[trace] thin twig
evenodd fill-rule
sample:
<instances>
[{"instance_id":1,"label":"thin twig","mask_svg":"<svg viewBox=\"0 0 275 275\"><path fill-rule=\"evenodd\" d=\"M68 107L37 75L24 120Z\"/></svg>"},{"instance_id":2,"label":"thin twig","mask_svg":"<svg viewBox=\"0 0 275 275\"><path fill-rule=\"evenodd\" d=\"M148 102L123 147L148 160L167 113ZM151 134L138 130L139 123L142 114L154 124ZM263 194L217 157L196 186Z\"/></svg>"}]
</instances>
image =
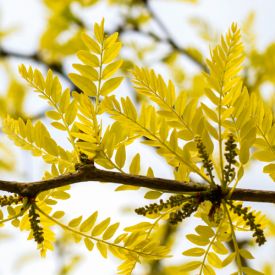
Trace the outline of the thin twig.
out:
<instances>
[{"instance_id":1,"label":"thin twig","mask_svg":"<svg viewBox=\"0 0 275 275\"><path fill-rule=\"evenodd\" d=\"M62 76L65 80L69 82L72 89L73 90L79 92L81 92L78 87L75 86L71 81L67 75L61 63L54 63L50 64L45 61L39 54L40 53L27 54L16 52L4 49L5 48L0 47L0 58L13 58L29 60L43 65L47 67L53 71L53 72L57 73Z\"/></svg>"},{"instance_id":2,"label":"thin twig","mask_svg":"<svg viewBox=\"0 0 275 275\"><path fill-rule=\"evenodd\" d=\"M185 56L201 68L203 71L208 72L208 70L207 66L190 53L187 49L178 46L178 45L174 40L169 30L154 10L149 3L149 1L144 1L144 3L148 12L151 16L154 21L163 32L166 37L165 42L169 44L172 48ZM156 40L160 42L163 41L160 37L151 33L147 33Z\"/></svg>"}]
</instances>

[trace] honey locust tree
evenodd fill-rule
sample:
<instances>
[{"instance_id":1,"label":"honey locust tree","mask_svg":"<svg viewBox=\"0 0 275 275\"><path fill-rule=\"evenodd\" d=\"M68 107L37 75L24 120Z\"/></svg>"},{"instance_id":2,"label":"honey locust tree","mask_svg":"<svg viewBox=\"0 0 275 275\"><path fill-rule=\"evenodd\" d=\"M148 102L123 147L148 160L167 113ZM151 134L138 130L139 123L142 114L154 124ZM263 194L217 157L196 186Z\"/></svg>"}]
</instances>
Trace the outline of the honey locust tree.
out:
<instances>
[{"instance_id":1,"label":"honey locust tree","mask_svg":"<svg viewBox=\"0 0 275 275\"><path fill-rule=\"evenodd\" d=\"M70 150L63 148L52 136L43 122L20 118L16 119L8 115L2 120L2 130L20 149L29 151L36 157L40 157L52 167L45 172L42 181L30 182L0 181L0 190L12 193L0 197L1 211L1 226L9 222L20 230L29 231L29 238L36 242L41 255L45 257L48 250L53 250L55 238L54 228L59 227L74 236L75 242L83 243L89 251L98 250L105 259L111 254L122 262L117 269L117 274L132 274L137 264L150 261L158 261L172 256L171 246L159 242L158 229L163 223L168 223L173 229L183 221L196 219L200 222L193 231L180 238L186 238L191 244L191 248L182 247L182 263L177 266L166 266L161 272L165 274L213 274L231 264L234 274L264 274L250 267L248 260L254 258L248 248L241 248L238 241L239 231L244 231L255 244L261 246L266 242L265 232L270 221L260 212L248 206L244 206L243 202L275 203L275 191L270 191L238 188L239 183L245 177L251 161L266 162L262 172L274 179L274 126L273 111L257 92L248 92L242 72L245 56L239 28L234 22L226 34L221 37L219 42L211 51L211 58L206 60L207 72L203 74L206 81L205 92L199 97L189 97L185 91L178 91L172 81L166 81L151 69L134 66L131 70L131 84L136 92L145 99L138 110L129 97L112 95L115 90L120 91L120 85L124 78L117 73L123 62L118 56L122 45L118 38L118 33L106 35L104 31L104 20L94 25L94 35L84 33L80 36L87 49L76 52L78 62L73 64L74 72L67 74L76 87L77 91L62 87L60 79L50 70L44 75L37 69L20 64L18 73L51 108L45 113L55 130L66 134L71 146ZM144 216L142 222L123 228L110 217L103 217L97 209L87 217L73 217L58 208L58 200L70 200L70 185L90 181L119 183L117 190L126 192L143 187L148 190L144 197L153 201L147 205L141 205L132 213ZM130 161L130 166L126 165L128 146L136 140L155 150L174 171L174 179L157 178L150 167L145 175L141 174L140 166L144 160L138 152ZM103 126L105 114L113 119Z\"/></svg>"}]
</instances>

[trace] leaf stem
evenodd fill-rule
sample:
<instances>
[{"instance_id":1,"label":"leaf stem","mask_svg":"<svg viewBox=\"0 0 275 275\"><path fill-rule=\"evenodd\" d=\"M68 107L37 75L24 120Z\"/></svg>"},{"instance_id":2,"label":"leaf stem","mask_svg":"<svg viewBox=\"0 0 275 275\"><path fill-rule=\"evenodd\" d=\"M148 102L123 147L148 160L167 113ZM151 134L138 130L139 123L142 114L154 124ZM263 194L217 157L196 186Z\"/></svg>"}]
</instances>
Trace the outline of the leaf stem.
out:
<instances>
[{"instance_id":1,"label":"leaf stem","mask_svg":"<svg viewBox=\"0 0 275 275\"><path fill-rule=\"evenodd\" d=\"M122 246L100 239L96 238L92 236L79 231L72 228L60 222L52 217L46 213L40 208L35 203L35 207L37 210L39 212L44 216L50 220L63 229L71 232L86 238L92 239L94 241L103 243L109 246L113 246L118 248L123 249L129 252L139 254L146 257L147 256L158 256L141 252L135 250Z\"/></svg>"},{"instance_id":2,"label":"leaf stem","mask_svg":"<svg viewBox=\"0 0 275 275\"><path fill-rule=\"evenodd\" d=\"M242 265L239 251L238 244L235 233L234 228L234 226L231 218L230 213L225 202L223 202L223 205L228 217L228 219L231 229L231 234L234 246L234 247L236 254L236 261L238 269L238 274L242 275Z\"/></svg>"}]
</instances>

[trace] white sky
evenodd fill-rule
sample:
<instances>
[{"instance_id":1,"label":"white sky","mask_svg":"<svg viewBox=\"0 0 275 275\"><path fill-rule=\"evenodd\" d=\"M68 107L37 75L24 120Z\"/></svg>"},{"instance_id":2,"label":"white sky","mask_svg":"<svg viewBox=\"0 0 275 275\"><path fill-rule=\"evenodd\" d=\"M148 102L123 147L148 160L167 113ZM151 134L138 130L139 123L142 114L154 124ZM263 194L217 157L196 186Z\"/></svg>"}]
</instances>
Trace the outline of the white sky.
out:
<instances>
[{"instance_id":1,"label":"white sky","mask_svg":"<svg viewBox=\"0 0 275 275\"><path fill-rule=\"evenodd\" d=\"M195 16L200 16L204 18L216 29L224 33L233 21L241 24L250 11L256 11L256 30L258 47L262 49L269 43L275 40L275 18L274 14L275 6L275 0L233 0L229 1L223 0L201 0L199 5L193 5L170 1L154 0L152 6L161 17L180 45L186 46L197 45L207 53L208 45L202 43L188 23L188 18ZM99 209L99 217L103 219L111 215L113 222L121 220L123 225L129 225L135 222L131 214L122 215L121 210L126 207L144 205L143 195L139 193L114 193L112 185L103 185L95 183L83 183L73 187L72 199L64 204L64 209L69 204L68 213L72 219L81 214L88 215L95 210ZM0 0L0 27L18 27L19 30L4 41L4 46L15 51L30 53L36 48L40 34L43 30L46 13L39 0ZM35 251L35 243L26 240L26 234L19 234L15 229L8 231L12 236L12 240L1 241L0 250L0 275L9 275L43 274L52 275L56 274L57 265L56 254L49 253L47 259L37 258L29 264L16 268L15 264L22 255L27 256ZM76 249L85 255L86 260L76 270L74 274L110 275L115 273L118 262L111 257L106 261L100 257L96 249L91 253L86 252L84 245L77 245ZM157 175L163 177L171 177L171 171L167 171L165 163L153 154L149 159L144 157L145 151L143 146L135 144L131 149L129 157L140 150L144 165L142 169L146 170L148 166L147 161L154 167ZM41 163L24 153L19 153L19 160L22 169L32 170L26 175L30 179L36 179L40 174ZM106 25L110 27L114 14L109 14L103 6L90 14L84 14L91 24L96 20L100 20L104 14L106 20ZM259 176L258 172L260 168L256 166L250 173L246 182L254 182L250 188L259 187L259 183L269 181L266 175ZM254 254L258 258L255 262L257 268L264 260L264 255L271 252L274 246L268 244L261 248ZM186 242L183 237L177 250L181 253L185 248ZM36 100L28 103L32 109L41 107ZM269 213L274 209L256 205ZM0 87L2 82L0 74ZM5 228L0 230L7 232ZM180 256L178 260L184 259ZM216 274L226 274L221 272Z\"/></svg>"}]
</instances>

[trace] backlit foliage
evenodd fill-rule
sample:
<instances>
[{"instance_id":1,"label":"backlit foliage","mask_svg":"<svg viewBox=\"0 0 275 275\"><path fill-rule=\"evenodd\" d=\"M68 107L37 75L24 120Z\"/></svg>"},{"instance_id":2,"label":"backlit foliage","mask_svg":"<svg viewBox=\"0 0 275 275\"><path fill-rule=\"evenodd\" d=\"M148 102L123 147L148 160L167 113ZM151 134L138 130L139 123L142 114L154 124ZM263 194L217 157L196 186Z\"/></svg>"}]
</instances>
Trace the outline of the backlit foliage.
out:
<instances>
[{"instance_id":1,"label":"backlit foliage","mask_svg":"<svg viewBox=\"0 0 275 275\"><path fill-rule=\"evenodd\" d=\"M101 217L96 209L87 217L73 217L58 208L58 201L70 199L69 186L45 191L32 198L12 195L0 197L0 226L9 221L14 226L29 232L29 238L35 241L42 256L46 256L47 250L54 250L55 234L53 228L58 227L70 233L76 243L82 242L88 251L98 250L104 259L111 255L122 261L117 270L117 274L133 274L137 263L160 260L172 255L171 247L158 241L159 228L169 223L175 228L184 220L196 218L201 222L185 237L192 246L189 250L182 247L183 263L176 267L166 266L164 274L186 274L194 270L198 274L214 274L230 264L235 270L234 274L264 274L246 265L254 256L245 248L239 247L238 231L250 231L256 244L261 245L266 241L264 228L268 221L262 214L238 202L228 200L244 175L251 159L266 162L263 171L275 181L275 133L273 111L256 90L249 91L242 75L243 64L245 57L240 28L233 22L226 35L222 36L217 46L212 49L210 57L206 62L209 71L204 76L206 83L200 94L193 96L184 90L178 90L172 80L166 81L152 69L134 66L130 72L132 84L142 103L140 108L136 107L132 99L124 96L119 87L123 79L120 69L123 62L118 57L122 45L118 38L118 32L106 36L103 19L100 24L95 23L93 36L86 33L79 34L80 42L76 39L63 46L62 51L80 49L76 54L80 63L72 64L75 71L68 75L78 91L63 88L60 79L50 70L44 75L40 70L22 65L18 69L21 76L50 108L46 115L54 130L64 133L70 145L69 149L63 148L51 135L44 122L17 117L11 114L3 119L3 132L20 148L31 152L33 156L40 157L52 167L44 175L44 180L75 172L84 165L89 165L117 171L123 174L142 175L141 165L145 158L136 152L127 167L127 146L136 141L154 149L174 171L175 179L192 183L194 175L210 188L210 192L177 194L166 199L163 192L151 190L144 195L146 199L155 200L163 196L159 201L136 209L136 213L145 216L142 222L119 230L120 223ZM46 34L40 43L46 57L54 63L60 45L51 46L52 52L46 52L50 42ZM51 10L64 16L71 16L61 3L54 1L45 1ZM115 191L125 191L139 188L121 184ZM108 115L114 120L103 128L103 117ZM54 38L65 26L60 23L54 32ZM149 166L146 176L154 179L154 171ZM82 5L90 5L96 1L81 1ZM53 26L49 26L49 32L53 32ZM271 68L266 66L266 73ZM120 95L114 94L115 89Z\"/></svg>"}]
</instances>

